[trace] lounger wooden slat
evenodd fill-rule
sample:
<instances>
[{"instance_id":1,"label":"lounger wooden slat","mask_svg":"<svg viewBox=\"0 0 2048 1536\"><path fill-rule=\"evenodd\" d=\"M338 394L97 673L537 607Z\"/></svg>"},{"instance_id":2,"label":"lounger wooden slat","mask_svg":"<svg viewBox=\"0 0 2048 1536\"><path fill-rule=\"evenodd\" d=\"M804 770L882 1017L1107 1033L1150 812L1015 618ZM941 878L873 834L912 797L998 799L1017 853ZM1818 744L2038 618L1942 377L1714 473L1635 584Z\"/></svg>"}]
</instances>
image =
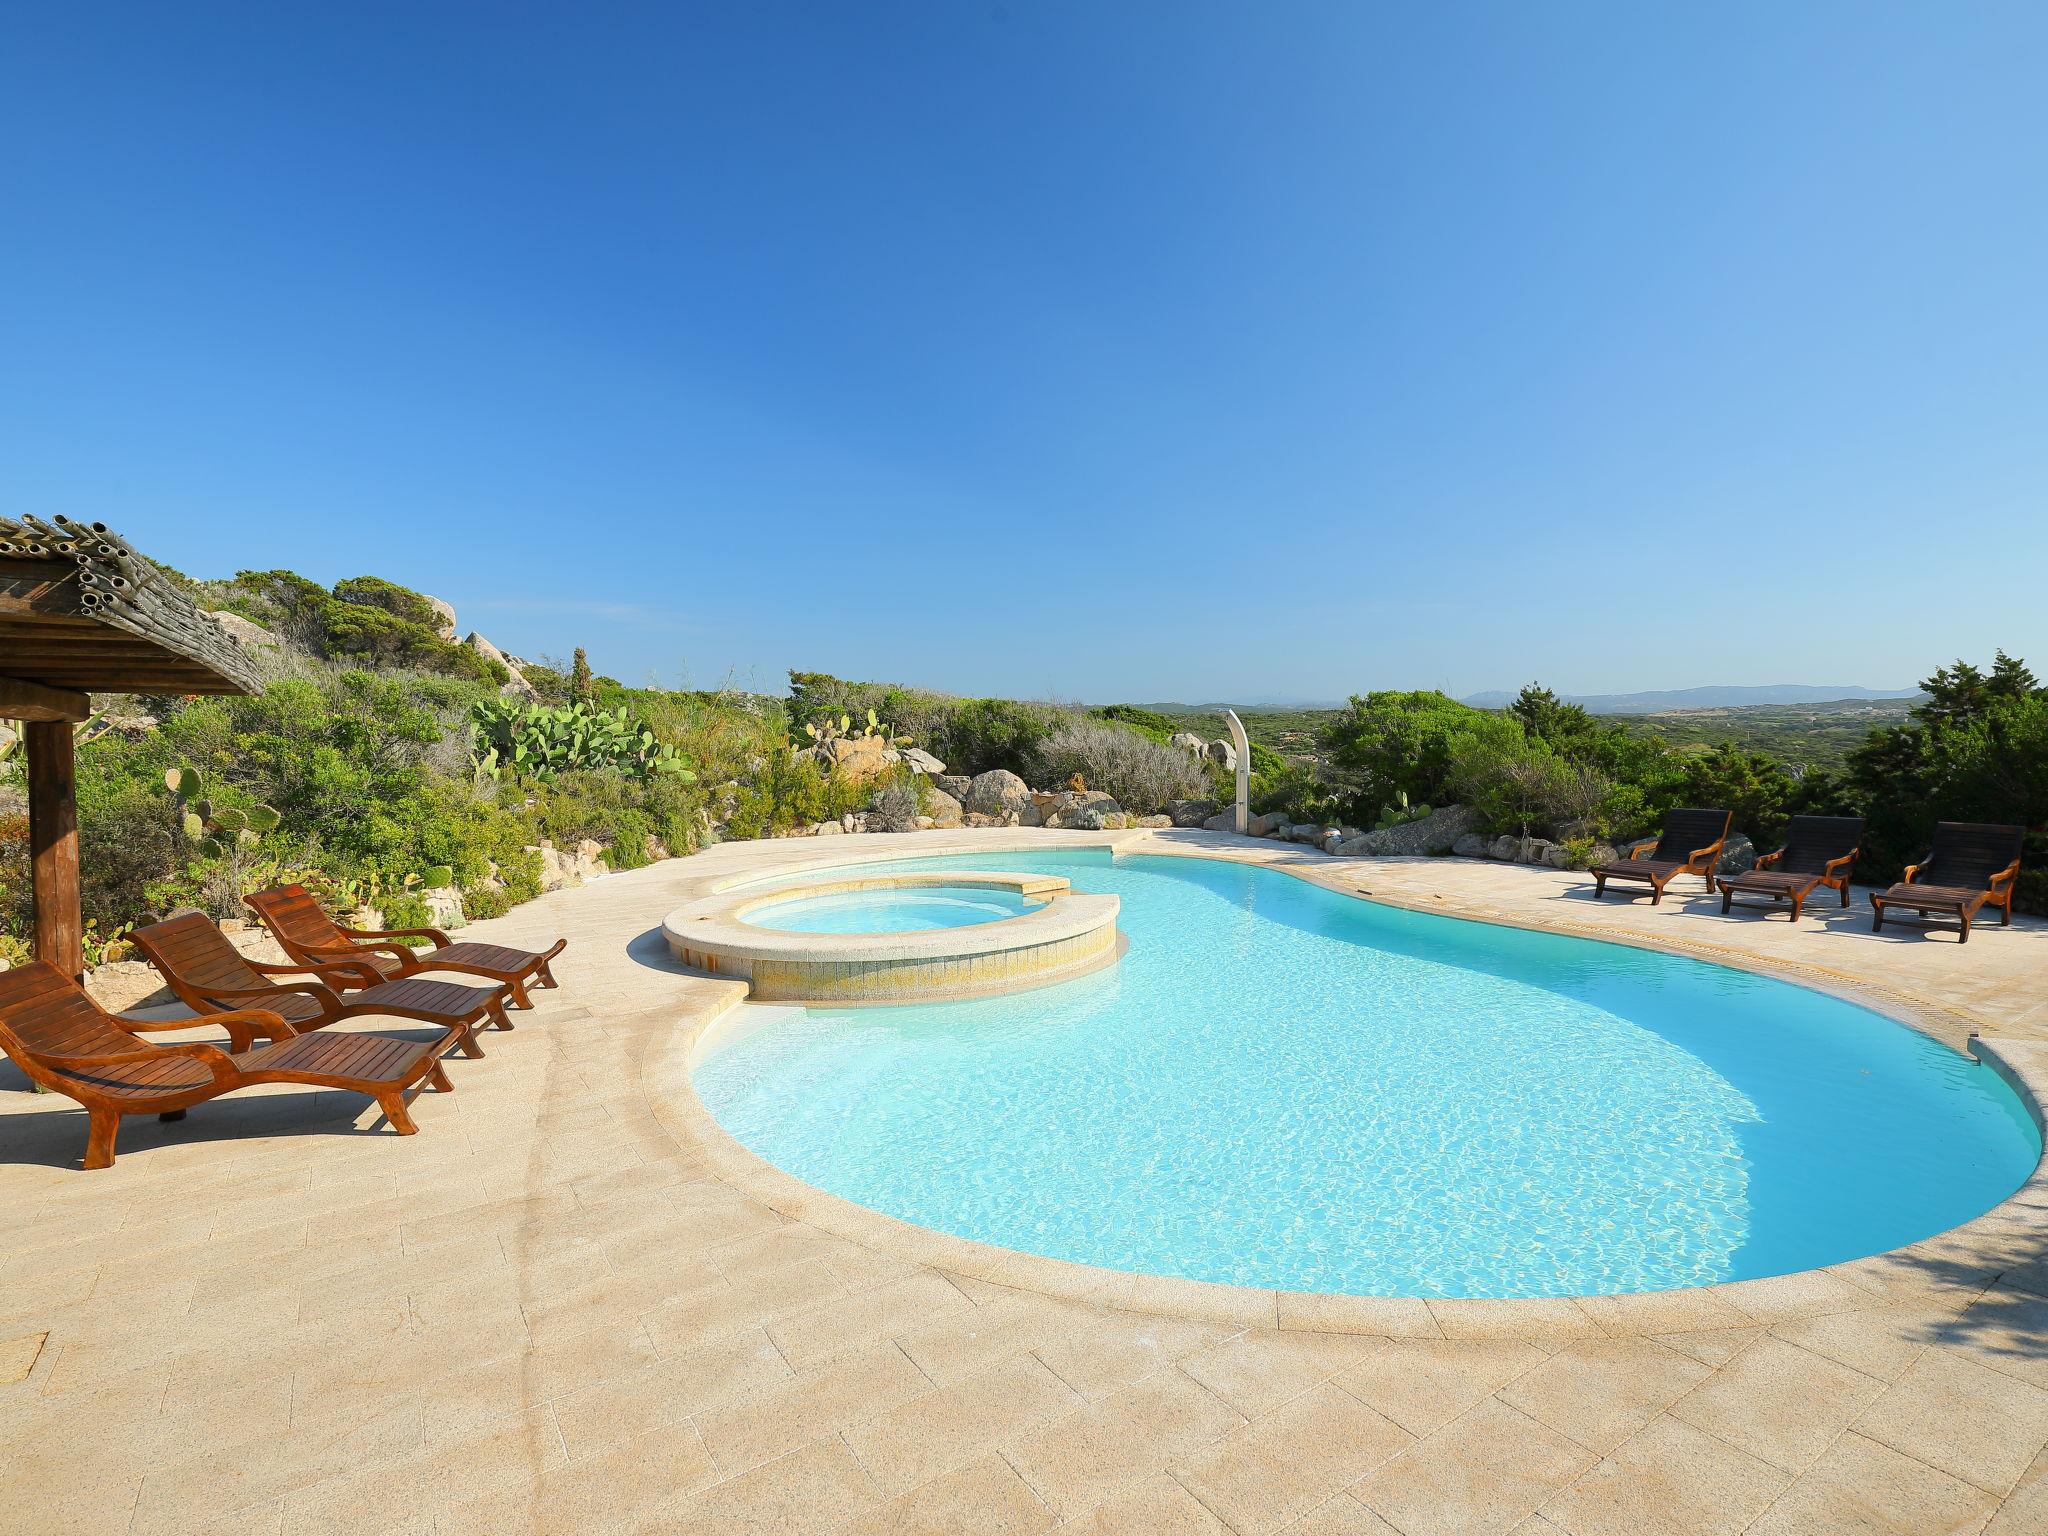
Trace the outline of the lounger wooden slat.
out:
<instances>
[{"instance_id":1,"label":"lounger wooden slat","mask_svg":"<svg viewBox=\"0 0 2048 1536\"><path fill-rule=\"evenodd\" d=\"M300 1034L274 1013L247 1011L211 1015L206 1022L231 1027L231 1039L263 1036L271 1043L229 1051L209 1042L149 1043L130 1031L127 1022L103 1011L78 985L47 962L37 961L0 973L0 1048L33 1081L84 1106L89 1120L84 1167L94 1170L112 1165L120 1119L127 1115L152 1113L175 1118L191 1106L237 1089L271 1082L338 1088L371 1096L398 1135L415 1132L406 1097L424 1083L444 1092L451 1088L440 1059L457 1037L451 1030L426 1043L373 1034Z\"/></svg>"},{"instance_id":2,"label":"lounger wooden slat","mask_svg":"<svg viewBox=\"0 0 2048 1536\"><path fill-rule=\"evenodd\" d=\"M509 988L504 982L481 986L413 977L387 981L360 961L342 961L324 966L274 966L244 957L212 920L199 913L188 913L133 931L130 938L182 1002L197 1014L216 1017L255 1008L279 1015L299 1031L313 1030L338 1020L377 1016L407 1018L452 1029L465 1056L484 1055L474 1033L480 1024L511 1029L506 1013ZM242 1043L231 1029L231 1042Z\"/></svg>"},{"instance_id":3,"label":"lounger wooden slat","mask_svg":"<svg viewBox=\"0 0 2048 1536\"><path fill-rule=\"evenodd\" d=\"M1735 894L1767 895L1776 903L1790 902L1790 918L1797 923L1804 901L1821 887L1838 890L1843 908L1849 904L1849 881L1860 847L1865 824L1864 818L1802 815L1791 818L1783 847L1760 857L1752 871L1719 878L1718 885L1723 897L1722 913L1729 913Z\"/></svg>"},{"instance_id":4,"label":"lounger wooden slat","mask_svg":"<svg viewBox=\"0 0 2048 1536\"><path fill-rule=\"evenodd\" d=\"M1719 809L1685 808L1667 812L1658 842L1646 857L1640 848L1626 860L1593 867L1596 899L1603 897L1609 880L1649 883L1655 905L1660 902L1665 887L1680 873L1703 875L1712 892L1715 865L1721 855L1732 821L1732 812Z\"/></svg>"},{"instance_id":5,"label":"lounger wooden slat","mask_svg":"<svg viewBox=\"0 0 2048 1536\"><path fill-rule=\"evenodd\" d=\"M340 927L307 889L294 883L253 893L244 898L291 958L305 965L330 965L340 960L371 967L382 978L408 977L423 971L451 971L482 976L508 986L513 1007L531 1008L528 986L557 987L550 963L567 945L563 938L541 953L473 941L455 943L440 929L357 931ZM411 938L428 940L432 947L423 954L398 941Z\"/></svg>"},{"instance_id":6,"label":"lounger wooden slat","mask_svg":"<svg viewBox=\"0 0 2048 1536\"><path fill-rule=\"evenodd\" d=\"M2001 909L2001 925L2010 925L2025 830L2017 825L1941 822L1936 825L1931 853L1917 865L1907 866L1904 879L1881 894L1872 894L1873 932L1882 931L1887 909L1893 906L1956 918L1960 925L1960 942L1968 942L1973 915L1987 903Z\"/></svg>"}]
</instances>

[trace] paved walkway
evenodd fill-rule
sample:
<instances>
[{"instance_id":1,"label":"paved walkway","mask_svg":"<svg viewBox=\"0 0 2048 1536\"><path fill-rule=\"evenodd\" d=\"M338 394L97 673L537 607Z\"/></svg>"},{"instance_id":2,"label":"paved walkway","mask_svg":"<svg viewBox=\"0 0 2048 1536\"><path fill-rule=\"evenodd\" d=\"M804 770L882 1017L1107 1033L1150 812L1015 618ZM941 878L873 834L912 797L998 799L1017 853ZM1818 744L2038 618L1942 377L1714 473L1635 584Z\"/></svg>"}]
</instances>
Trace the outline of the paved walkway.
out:
<instances>
[{"instance_id":1,"label":"paved walkway","mask_svg":"<svg viewBox=\"0 0 2048 1536\"><path fill-rule=\"evenodd\" d=\"M1991 1217L1904 1254L1777 1280L1606 1301L1320 1307L1314 1298L1147 1282L1001 1255L846 1210L750 1162L702 1119L686 1089L689 1040L733 1001L735 985L679 972L658 936L663 913L736 872L837 858L1104 842L1103 835L1015 831L733 845L540 900L472 933L515 943L568 933L562 987L415 1108L420 1135L396 1139L358 1098L280 1088L197 1108L184 1123L128 1122L114 1170L78 1172L84 1117L66 1100L0 1091L0 1530L27 1533L575 1532L1294 1533L1298 1536L1710 1532L2040 1533L2048 1528L2048 1197L2038 1183ZM1164 834L1144 844L1263 860L1405 904L1699 950L1852 988L1954 1040L1973 1023L2038 1076L2048 1042L2048 924L1982 927L1971 942L1867 931L1867 909L1802 925L1719 918L1717 901L1590 903L1577 876L1460 861L1347 861L1210 834Z\"/></svg>"}]
</instances>

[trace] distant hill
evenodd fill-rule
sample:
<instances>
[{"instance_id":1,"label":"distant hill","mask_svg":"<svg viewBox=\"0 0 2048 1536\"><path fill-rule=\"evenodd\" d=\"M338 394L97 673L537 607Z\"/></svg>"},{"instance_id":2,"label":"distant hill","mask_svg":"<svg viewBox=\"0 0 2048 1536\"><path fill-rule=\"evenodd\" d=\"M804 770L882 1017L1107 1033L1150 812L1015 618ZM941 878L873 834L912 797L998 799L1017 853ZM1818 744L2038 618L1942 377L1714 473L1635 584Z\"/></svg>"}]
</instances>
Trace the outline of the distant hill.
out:
<instances>
[{"instance_id":1,"label":"distant hill","mask_svg":"<svg viewBox=\"0 0 2048 1536\"><path fill-rule=\"evenodd\" d=\"M1875 689L1851 685L1776 684L1747 686L1705 686L1686 689L1619 694L1583 695L1568 694L1560 696L1567 702L1579 704L1593 714L1641 715L1690 710L1841 703L1851 701L1917 698L1917 688ZM1467 696L1462 702L1477 708L1502 709L1514 700L1514 692L1494 690Z\"/></svg>"}]
</instances>

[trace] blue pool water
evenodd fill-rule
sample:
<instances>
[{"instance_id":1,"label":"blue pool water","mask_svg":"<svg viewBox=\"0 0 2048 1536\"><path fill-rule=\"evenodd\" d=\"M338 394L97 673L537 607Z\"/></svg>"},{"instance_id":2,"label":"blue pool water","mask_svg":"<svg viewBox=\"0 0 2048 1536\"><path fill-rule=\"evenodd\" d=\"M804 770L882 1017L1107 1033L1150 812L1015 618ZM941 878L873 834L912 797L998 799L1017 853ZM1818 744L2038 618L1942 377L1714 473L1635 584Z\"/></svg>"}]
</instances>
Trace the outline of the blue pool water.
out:
<instances>
[{"instance_id":1,"label":"blue pool water","mask_svg":"<svg viewBox=\"0 0 2048 1536\"><path fill-rule=\"evenodd\" d=\"M808 1011L719 1048L697 1068L696 1089L720 1123L759 1155L823 1189L911 1222L1015 1249L1146 1273L1314 1291L1413 1296L1517 1297L1652 1290L1791 1272L1897 1247L1974 1217L2017 1188L2040 1157L2040 1135L2016 1096L1989 1068L1858 1006L1778 981L1667 955L1375 906L1244 864L1089 852L1002 856L1003 868L1068 876L1078 891L1116 892L1131 948L1119 966L1049 989L947 1005ZM892 868L988 868L987 855Z\"/></svg>"},{"instance_id":2,"label":"blue pool water","mask_svg":"<svg viewBox=\"0 0 2048 1536\"><path fill-rule=\"evenodd\" d=\"M968 926L1019 916L1043 904L1010 890L960 885L853 891L794 899L755 909L743 919L752 925L792 932L822 934L893 933Z\"/></svg>"}]
</instances>

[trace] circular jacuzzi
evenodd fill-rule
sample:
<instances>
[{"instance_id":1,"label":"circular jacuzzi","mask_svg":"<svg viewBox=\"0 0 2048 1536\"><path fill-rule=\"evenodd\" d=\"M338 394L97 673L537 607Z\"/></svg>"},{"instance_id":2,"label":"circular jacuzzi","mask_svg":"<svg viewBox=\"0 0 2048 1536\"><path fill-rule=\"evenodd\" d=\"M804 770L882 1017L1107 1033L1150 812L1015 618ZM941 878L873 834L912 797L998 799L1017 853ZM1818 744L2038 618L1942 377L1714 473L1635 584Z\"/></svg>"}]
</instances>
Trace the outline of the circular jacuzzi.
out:
<instances>
[{"instance_id":1,"label":"circular jacuzzi","mask_svg":"<svg viewBox=\"0 0 2048 1536\"><path fill-rule=\"evenodd\" d=\"M995 1246L1112 1269L1283 1290L1376 1296L1518 1298L1667 1290L1809 1270L1903 1247L1973 1219L2014 1193L2042 1158L2041 1128L1997 1068L1854 1002L1756 973L1643 948L1398 909L1242 863L1089 850L1004 855L1007 863L1120 898L1131 949L1121 965L1058 987L967 1002L914 993L918 1006L856 1011L816 1005L704 1046L692 1078L704 1108L747 1149L811 1186L911 1223ZM902 941L998 934L1040 919L1026 917ZM922 861L926 880L951 879L944 861Z\"/></svg>"},{"instance_id":2,"label":"circular jacuzzi","mask_svg":"<svg viewBox=\"0 0 2048 1536\"><path fill-rule=\"evenodd\" d=\"M741 920L752 926L785 932L813 934L889 934L959 928L1018 917L1042 907L1046 900L1001 887L962 885L897 886L892 885L821 894L799 894L747 909Z\"/></svg>"},{"instance_id":3,"label":"circular jacuzzi","mask_svg":"<svg viewBox=\"0 0 2048 1536\"><path fill-rule=\"evenodd\" d=\"M696 901L668 915L663 928L672 954L695 969L748 981L751 999L848 1005L953 1000L1016 992L1074 978L1113 963L1119 955L1118 896L1075 891L1058 875L978 871L888 873L828 871L769 889L743 887Z\"/></svg>"}]
</instances>

